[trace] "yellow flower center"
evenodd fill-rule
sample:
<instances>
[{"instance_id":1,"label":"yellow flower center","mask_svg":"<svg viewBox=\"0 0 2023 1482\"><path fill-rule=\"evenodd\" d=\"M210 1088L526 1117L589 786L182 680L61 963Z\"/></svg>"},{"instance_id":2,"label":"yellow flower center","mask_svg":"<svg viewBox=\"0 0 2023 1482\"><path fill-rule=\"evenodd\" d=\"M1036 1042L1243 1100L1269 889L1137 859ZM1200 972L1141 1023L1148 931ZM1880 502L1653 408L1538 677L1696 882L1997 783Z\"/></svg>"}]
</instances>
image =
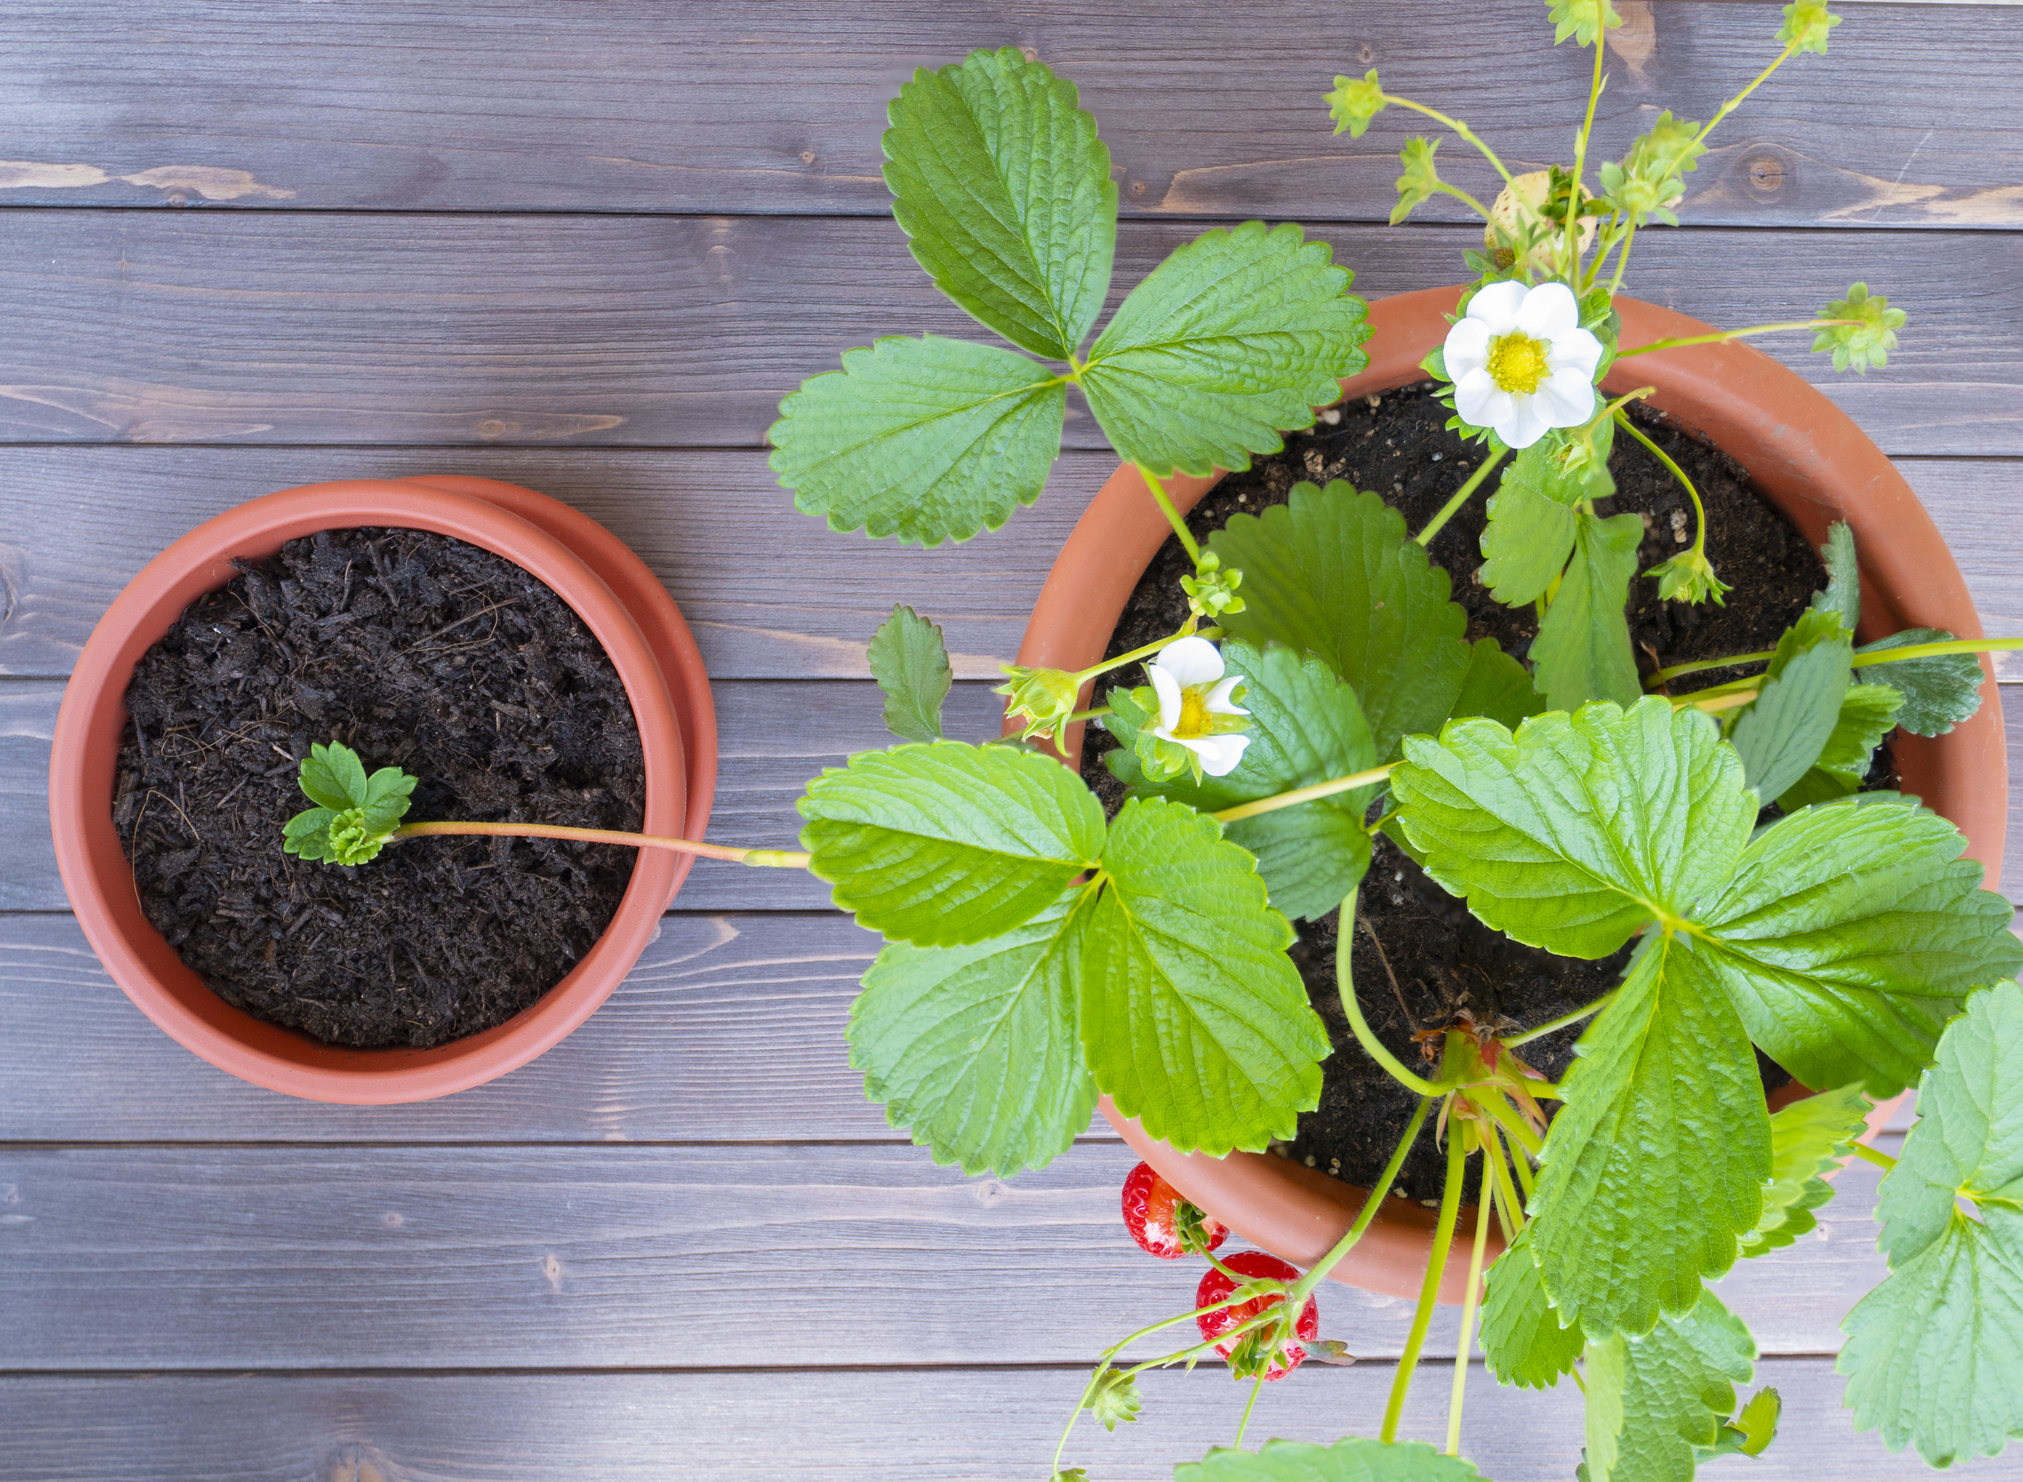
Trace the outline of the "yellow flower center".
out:
<instances>
[{"instance_id":1,"label":"yellow flower center","mask_svg":"<svg viewBox=\"0 0 2023 1482\"><path fill-rule=\"evenodd\" d=\"M1498 388L1510 393L1528 395L1534 393L1549 373L1547 358L1548 342L1530 338L1519 332L1511 332L1492 341L1486 367Z\"/></svg>"},{"instance_id":2,"label":"yellow flower center","mask_svg":"<svg viewBox=\"0 0 2023 1482\"><path fill-rule=\"evenodd\" d=\"M1209 733L1212 726L1211 712L1207 708L1203 691L1189 686L1181 691L1181 713L1172 731L1176 739L1197 739Z\"/></svg>"}]
</instances>

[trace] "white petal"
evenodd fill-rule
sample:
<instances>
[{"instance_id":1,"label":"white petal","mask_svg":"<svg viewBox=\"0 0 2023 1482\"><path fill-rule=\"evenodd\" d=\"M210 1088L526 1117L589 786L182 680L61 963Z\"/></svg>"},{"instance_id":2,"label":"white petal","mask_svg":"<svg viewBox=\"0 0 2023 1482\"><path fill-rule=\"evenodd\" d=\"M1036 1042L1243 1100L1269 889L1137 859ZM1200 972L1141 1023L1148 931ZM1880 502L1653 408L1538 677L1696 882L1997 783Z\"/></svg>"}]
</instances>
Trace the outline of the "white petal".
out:
<instances>
[{"instance_id":1,"label":"white petal","mask_svg":"<svg viewBox=\"0 0 2023 1482\"><path fill-rule=\"evenodd\" d=\"M1554 427L1573 427L1586 423L1595 414L1595 397L1592 383L1576 370L1560 370L1551 375L1539 388L1533 399Z\"/></svg>"},{"instance_id":2,"label":"white petal","mask_svg":"<svg viewBox=\"0 0 2023 1482\"><path fill-rule=\"evenodd\" d=\"M1584 329L1576 328L1551 336L1548 352L1548 365L1556 372L1569 369L1576 370L1591 381L1602 354L1601 342L1592 334Z\"/></svg>"},{"instance_id":3,"label":"white petal","mask_svg":"<svg viewBox=\"0 0 2023 1482\"><path fill-rule=\"evenodd\" d=\"M1162 670L1182 687L1191 687L1213 683L1224 676L1225 666L1217 648L1211 641L1197 636L1189 636L1173 642L1160 652L1153 662L1153 670Z\"/></svg>"},{"instance_id":4,"label":"white petal","mask_svg":"<svg viewBox=\"0 0 2023 1482\"><path fill-rule=\"evenodd\" d=\"M1170 730L1180 721L1182 710L1181 685L1173 676L1155 662L1146 669L1159 699L1160 726L1154 732L1170 739Z\"/></svg>"},{"instance_id":5,"label":"white petal","mask_svg":"<svg viewBox=\"0 0 2023 1482\"><path fill-rule=\"evenodd\" d=\"M1534 338L1553 339L1563 333L1576 329L1579 321L1578 303L1570 289L1564 283L1548 282L1533 287L1523 301L1516 314L1518 328Z\"/></svg>"},{"instance_id":6,"label":"white petal","mask_svg":"<svg viewBox=\"0 0 2023 1482\"><path fill-rule=\"evenodd\" d=\"M1443 345L1443 358L1449 379L1458 380L1468 372L1485 367L1492 333L1485 321L1471 317L1464 317L1452 326Z\"/></svg>"},{"instance_id":7,"label":"white petal","mask_svg":"<svg viewBox=\"0 0 2023 1482\"><path fill-rule=\"evenodd\" d=\"M1539 405L1536 396L1512 397L1513 405L1511 416L1495 425L1496 432L1512 450L1521 450L1538 441L1552 425Z\"/></svg>"},{"instance_id":8,"label":"white petal","mask_svg":"<svg viewBox=\"0 0 2023 1482\"><path fill-rule=\"evenodd\" d=\"M1236 687L1243 682L1243 676L1231 675L1220 681L1206 697L1204 703L1205 709L1211 713L1246 715L1250 712L1230 702L1229 697Z\"/></svg>"},{"instance_id":9,"label":"white petal","mask_svg":"<svg viewBox=\"0 0 2023 1482\"><path fill-rule=\"evenodd\" d=\"M1466 317L1484 322L1492 334L1504 334L1517 327L1519 311L1528 291L1524 284L1506 280L1485 286L1471 299Z\"/></svg>"},{"instance_id":10,"label":"white petal","mask_svg":"<svg viewBox=\"0 0 2023 1482\"><path fill-rule=\"evenodd\" d=\"M1493 425L1495 407L1502 404L1494 400L1500 396L1507 403L1508 396L1498 388L1485 368L1476 368L1456 380L1456 410L1463 419L1472 425L1482 427Z\"/></svg>"},{"instance_id":11,"label":"white petal","mask_svg":"<svg viewBox=\"0 0 2023 1482\"><path fill-rule=\"evenodd\" d=\"M1244 750L1249 743L1250 737L1242 734L1227 734L1184 740L1179 742L1200 755L1204 772L1211 776L1223 776L1234 770L1240 762Z\"/></svg>"}]
</instances>

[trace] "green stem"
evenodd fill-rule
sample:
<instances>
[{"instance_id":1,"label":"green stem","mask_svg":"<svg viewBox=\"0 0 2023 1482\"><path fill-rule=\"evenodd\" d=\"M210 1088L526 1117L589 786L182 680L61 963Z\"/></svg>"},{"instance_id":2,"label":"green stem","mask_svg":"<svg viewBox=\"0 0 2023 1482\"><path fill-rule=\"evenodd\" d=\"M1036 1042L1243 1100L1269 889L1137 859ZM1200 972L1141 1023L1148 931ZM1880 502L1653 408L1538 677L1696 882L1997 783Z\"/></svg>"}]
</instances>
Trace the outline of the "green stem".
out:
<instances>
[{"instance_id":1,"label":"green stem","mask_svg":"<svg viewBox=\"0 0 2023 1482\"><path fill-rule=\"evenodd\" d=\"M1475 1319L1492 1201L1485 1182L1484 1195L1479 1198L1476 1224L1455 1365L1448 1423L1446 1454L1458 1457L1464 1396L1474 1338ZM1490 1145L1485 1142L1485 1174Z\"/></svg>"},{"instance_id":2,"label":"green stem","mask_svg":"<svg viewBox=\"0 0 2023 1482\"><path fill-rule=\"evenodd\" d=\"M1464 483L1414 539L1423 548L1465 504L1475 491L1506 454L1507 450L1500 449L1488 455Z\"/></svg>"},{"instance_id":3,"label":"green stem","mask_svg":"<svg viewBox=\"0 0 2023 1482\"><path fill-rule=\"evenodd\" d=\"M1785 321L1693 336L1670 338L1619 351L1616 357L1617 361L1635 356L1672 349L1715 343L1722 343L1748 336L1774 332L1805 329L1818 329L1840 325L1860 325L1867 321L1844 318L1816 318L1804 321Z\"/></svg>"},{"instance_id":4,"label":"green stem","mask_svg":"<svg viewBox=\"0 0 2023 1482\"><path fill-rule=\"evenodd\" d=\"M1887 1172L1897 1165L1897 1159L1865 1144L1857 1142L1851 1148L1854 1155Z\"/></svg>"},{"instance_id":5,"label":"green stem","mask_svg":"<svg viewBox=\"0 0 2023 1482\"><path fill-rule=\"evenodd\" d=\"M410 838L452 836L494 836L544 838L658 849L755 866L806 868L812 857L806 853L772 849L750 849L706 844L689 840L608 830L514 823L445 822L418 822L401 825L385 842L396 843Z\"/></svg>"},{"instance_id":6,"label":"green stem","mask_svg":"<svg viewBox=\"0 0 2023 1482\"><path fill-rule=\"evenodd\" d=\"M1616 266L1610 286L1611 299L1621 288L1636 231L1636 227L1632 223L1624 233L1618 253Z\"/></svg>"},{"instance_id":7,"label":"green stem","mask_svg":"<svg viewBox=\"0 0 2023 1482\"><path fill-rule=\"evenodd\" d=\"M1135 465L1187 553L1192 564L1198 568L1200 564L1200 550L1194 538L1167 495L1159 480L1143 463Z\"/></svg>"},{"instance_id":8,"label":"green stem","mask_svg":"<svg viewBox=\"0 0 2023 1482\"><path fill-rule=\"evenodd\" d=\"M1860 668L1942 655L2023 650L2023 637L2000 639L1972 639L1952 640L1856 654L1855 667Z\"/></svg>"},{"instance_id":9,"label":"green stem","mask_svg":"<svg viewBox=\"0 0 2023 1482\"><path fill-rule=\"evenodd\" d=\"M1512 1242L1525 1225L1524 1204L1512 1180L1510 1161L1528 1168L1528 1162L1521 1151L1510 1153L1507 1163L1501 1131L1490 1145L1497 1200L1504 1222L1506 1246Z\"/></svg>"},{"instance_id":10,"label":"green stem","mask_svg":"<svg viewBox=\"0 0 2023 1482\"><path fill-rule=\"evenodd\" d=\"M1615 414L1618 425L1628 431L1670 471L1689 494L1695 510L1696 536L1692 551L1696 556L1704 553L1707 523L1701 498L1691 480L1671 458L1637 427L1624 411L1618 410Z\"/></svg>"},{"instance_id":11,"label":"green stem","mask_svg":"<svg viewBox=\"0 0 2023 1482\"><path fill-rule=\"evenodd\" d=\"M1704 140L1716 125L1737 107L1785 61L1793 54L1797 43L1791 43L1743 90L1725 103L1700 131L1693 142L1698 143Z\"/></svg>"},{"instance_id":12,"label":"green stem","mask_svg":"<svg viewBox=\"0 0 2023 1482\"><path fill-rule=\"evenodd\" d=\"M1510 1106L1501 1093L1470 1087L1463 1092L1469 1100L1493 1117L1518 1146L1533 1157L1537 1156L1543 1145L1539 1137Z\"/></svg>"},{"instance_id":13,"label":"green stem","mask_svg":"<svg viewBox=\"0 0 2023 1482\"><path fill-rule=\"evenodd\" d=\"M1437 190L1460 200L1487 222L1490 211L1469 193L1443 180L1435 182Z\"/></svg>"},{"instance_id":14,"label":"green stem","mask_svg":"<svg viewBox=\"0 0 2023 1482\"><path fill-rule=\"evenodd\" d=\"M1454 1129L1449 1136L1446 1179L1429 1261L1413 1321L1388 1400L1380 1438L1386 1444L1395 1441L1406 1396L1430 1324L1458 1216L1466 1157L1459 1129Z\"/></svg>"},{"instance_id":15,"label":"green stem","mask_svg":"<svg viewBox=\"0 0 2023 1482\"><path fill-rule=\"evenodd\" d=\"M1112 707L1108 704L1073 713L1066 718L1065 724L1072 724L1086 721L1102 717L1112 713Z\"/></svg>"},{"instance_id":16,"label":"green stem","mask_svg":"<svg viewBox=\"0 0 2023 1482\"><path fill-rule=\"evenodd\" d=\"M1614 989L1585 1007L1572 1011L1514 1037L1502 1038L1501 1043L1507 1048L1514 1048L1526 1044L1595 1015L1605 1008L1614 996Z\"/></svg>"},{"instance_id":17,"label":"green stem","mask_svg":"<svg viewBox=\"0 0 2023 1482\"><path fill-rule=\"evenodd\" d=\"M1195 635L1195 620L1191 618L1179 631L1112 659L1106 660L1072 675L1078 689L1100 675L1152 656L1182 638Z\"/></svg>"},{"instance_id":18,"label":"green stem","mask_svg":"<svg viewBox=\"0 0 2023 1482\"><path fill-rule=\"evenodd\" d=\"M1422 1097L1391 1157L1351 1227L1330 1251L1296 1282L1287 1303L1298 1311L1312 1292L1356 1245L1379 1213L1394 1181L1429 1114L1433 1098Z\"/></svg>"},{"instance_id":19,"label":"green stem","mask_svg":"<svg viewBox=\"0 0 2023 1482\"><path fill-rule=\"evenodd\" d=\"M1402 97L1383 93L1383 101L1421 113L1448 128L1479 151L1497 171L1507 186L1514 178L1495 153L1464 123L1427 106Z\"/></svg>"},{"instance_id":20,"label":"green stem","mask_svg":"<svg viewBox=\"0 0 2023 1482\"><path fill-rule=\"evenodd\" d=\"M1253 1409L1265 1378L1265 1371L1261 1369L1254 1379L1252 1388L1234 1437L1233 1446L1240 1448Z\"/></svg>"},{"instance_id":21,"label":"green stem","mask_svg":"<svg viewBox=\"0 0 2023 1482\"><path fill-rule=\"evenodd\" d=\"M1529 1160L1521 1155L1514 1155L1511 1161L1511 1166L1515 1172L1523 1197L1519 1202L1520 1212L1527 1207L1534 1189L1534 1177Z\"/></svg>"},{"instance_id":22,"label":"green stem","mask_svg":"<svg viewBox=\"0 0 2023 1482\"><path fill-rule=\"evenodd\" d=\"M1687 662L1660 669L1650 676L1645 682L1647 688L1654 688L1667 682L1673 678L1716 669L1766 663L1775 657L1775 650L1722 658Z\"/></svg>"},{"instance_id":23,"label":"green stem","mask_svg":"<svg viewBox=\"0 0 2023 1482\"><path fill-rule=\"evenodd\" d=\"M1566 227L1567 238L1566 247L1569 280L1577 283L1579 270L1579 240L1581 219L1578 208L1581 203L1585 158L1600 93L1603 87L1604 32L1597 32L1594 45L1595 54L1590 93L1583 124L1577 136L1572 188L1568 203Z\"/></svg>"},{"instance_id":24,"label":"green stem","mask_svg":"<svg viewBox=\"0 0 2023 1482\"><path fill-rule=\"evenodd\" d=\"M1225 823L1232 822L1339 794L1384 780L1399 763L1394 762L1380 767L1304 787L1214 812L1211 816Z\"/></svg>"},{"instance_id":25,"label":"green stem","mask_svg":"<svg viewBox=\"0 0 2023 1482\"><path fill-rule=\"evenodd\" d=\"M1338 997L1351 1029L1364 1049L1401 1084L1422 1097L1437 1097L1455 1089L1451 1084L1429 1082L1408 1070L1376 1037L1366 1024L1354 987L1351 966L1351 947L1355 926L1358 891L1350 891L1339 912L1336 969Z\"/></svg>"}]
</instances>

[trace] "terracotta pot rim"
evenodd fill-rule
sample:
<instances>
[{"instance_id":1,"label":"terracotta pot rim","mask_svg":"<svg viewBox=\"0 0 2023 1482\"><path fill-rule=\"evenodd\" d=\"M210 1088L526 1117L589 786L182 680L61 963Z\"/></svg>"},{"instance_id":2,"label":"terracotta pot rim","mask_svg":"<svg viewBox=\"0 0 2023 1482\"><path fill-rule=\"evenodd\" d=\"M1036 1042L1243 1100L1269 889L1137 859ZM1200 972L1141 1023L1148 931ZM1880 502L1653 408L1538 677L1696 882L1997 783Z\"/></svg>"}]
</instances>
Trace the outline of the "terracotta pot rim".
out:
<instances>
[{"instance_id":1,"label":"terracotta pot rim","mask_svg":"<svg viewBox=\"0 0 2023 1482\"><path fill-rule=\"evenodd\" d=\"M1853 524L1861 557L1864 640L1907 626L1945 628L1967 638L1982 634L1964 579L1929 517L1890 462L1844 413L1802 378L1749 346L1731 342L1641 356L1615 367L1603 385L1611 395L1654 383L1652 403L1738 459L1761 489L1815 546L1835 517ZM1017 656L1020 664L1078 670L1098 661L1136 581L1169 533L1134 468L1120 465L1085 511L1047 578ZM1101 1111L1132 1148L1189 1198L1249 1241L1300 1266L1310 1266L1348 1228L1368 1193L1299 1164L1265 1154L1235 1153L1224 1159L1175 1152L1101 1099ZM1983 705L1975 718L1936 740L1900 736L1897 751L1906 786L1959 826L1991 882L2000 876L2008 767L1992 666L1984 657ZM1364 373L1343 382L1343 398L1381 393L1428 379L1418 363L1440 340L1462 288L1457 285L1372 301L1371 361ZM1416 1295L1432 1240L1433 1213L1407 1200L1389 1200L1355 1252L1332 1276L1346 1283L1401 1298ZM1625 347L1708 332L1709 326L1654 305L1619 297ZM1167 491L1184 514L1219 478L1170 479ZM1441 1300L1460 1301L1466 1266L1450 1264ZM1063 760L1080 758L1081 727L1070 731ZM1871 1136L1885 1124L1893 1100L1871 1113Z\"/></svg>"},{"instance_id":2,"label":"terracotta pot rim","mask_svg":"<svg viewBox=\"0 0 2023 1482\"><path fill-rule=\"evenodd\" d=\"M554 590L591 629L618 671L639 728L647 778L646 830L670 833L705 826L715 769L714 718L700 656L665 591L630 551L588 517L530 490L487 480L434 476L409 480L363 479L300 486L249 501L205 522L169 546L129 583L94 629L65 688L51 750L50 813L59 871L85 937L122 990L166 1034L219 1068L263 1087L308 1099L351 1104L390 1104L430 1099L492 1080L536 1058L572 1031L611 993L652 938L679 877L674 855L643 851L612 922L575 968L528 1009L492 1029L427 1050L353 1050L327 1044L243 1013L212 993L143 916L110 814L115 761L125 719L124 692L136 661L193 600L231 580L233 557L265 558L290 539L327 529L380 526L422 529L468 541L520 566Z\"/></svg>"}]
</instances>

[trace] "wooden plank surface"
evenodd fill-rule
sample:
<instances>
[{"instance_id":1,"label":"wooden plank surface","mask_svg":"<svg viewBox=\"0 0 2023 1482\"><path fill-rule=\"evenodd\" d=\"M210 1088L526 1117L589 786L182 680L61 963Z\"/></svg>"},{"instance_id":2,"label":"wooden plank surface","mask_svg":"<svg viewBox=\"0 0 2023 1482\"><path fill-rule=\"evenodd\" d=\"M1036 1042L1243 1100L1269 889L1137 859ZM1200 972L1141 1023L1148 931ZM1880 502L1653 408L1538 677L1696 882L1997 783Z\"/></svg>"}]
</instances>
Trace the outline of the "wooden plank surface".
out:
<instances>
[{"instance_id":1,"label":"wooden plank surface","mask_svg":"<svg viewBox=\"0 0 2023 1482\"><path fill-rule=\"evenodd\" d=\"M1078 1371L948 1369L891 1373L852 1372L398 1376L295 1374L16 1378L0 1380L0 1482L134 1482L273 1482L661 1482L671 1476L806 1482L1029 1482L1042 1476L1085 1376ZM1784 1401L1779 1438L1764 1455L1708 1474L1780 1482L1825 1478L1904 1482L1933 1476L1913 1454L1891 1456L1874 1433L1855 1434L1830 1358L1763 1359L1751 1383L1777 1387ZM1173 1466L1231 1441L1248 1392L1216 1368L1143 1375L1144 1419L1108 1435L1084 1417L1065 1460L1105 1482L1169 1482ZM1573 1474L1582 1442L1579 1397L1570 1384L1544 1393L1495 1386L1477 1364L1471 1374L1461 1450L1498 1482L1562 1482ZM1252 1421L1251 1445L1278 1434L1311 1441L1376 1432L1394 1370L1385 1363L1330 1369L1309 1365L1263 1392ZM1451 1368L1436 1362L1420 1370L1406 1407L1402 1435L1441 1444ZM1945 1475L1990 1482L2017 1476L2014 1456L1964 1462Z\"/></svg>"},{"instance_id":2,"label":"wooden plank surface","mask_svg":"<svg viewBox=\"0 0 2023 1482\"><path fill-rule=\"evenodd\" d=\"M954 63L975 46L1025 46L1078 82L1111 150L1125 213L1379 221L1387 217L1402 139L1425 128L1393 113L1360 142L1336 136L1320 99L1334 74L1380 66L1388 88L1473 120L1515 169L1559 158L1587 95L1587 54L1552 45L1535 6L1479 6L1462 26L1438 0L1346 7L1320 0L1199 8L1180 26L1158 0L960 6L775 4L747 8L634 0L554 11L506 4L355 4L325 10L311 26L284 4L199 4L152 11L136 29L125 4L17 3L0 72L0 130L14 167L0 178L0 201L43 204L207 204L236 208L730 213L884 213L878 141L886 104L915 66ZM2010 142L2023 124L2013 71L2023 18L1989 8L1868 6L1849 14L1826 58L1796 58L1729 123L1689 184L1688 220L1742 225L2017 226L2023 219ZM1599 111L1599 148L1618 155L1658 107L1704 119L1774 56L1775 12L1693 0L1631 0L1611 41L1611 83ZM1455 141L1447 171L1471 189L1493 177ZM116 67L101 64L107 36L133 34ZM1860 128L1845 125L1853 101L1864 104Z\"/></svg>"},{"instance_id":3,"label":"wooden plank surface","mask_svg":"<svg viewBox=\"0 0 2023 1482\"><path fill-rule=\"evenodd\" d=\"M782 395L880 333L972 334L974 327L913 264L892 221L824 218L483 217L442 215L15 211L0 242L0 289L10 300L9 336L0 349L0 441L419 444L484 443L759 447ZM1878 230L1765 235L1725 230L1652 230L1638 245L1628 291L1703 319L1733 327L1809 313L1864 278L1912 315L1886 371L1838 377L1799 334L1765 340L1766 350L1824 389L1888 454L2023 455L2023 251L2002 232L1920 233L1913 274L1888 271L1905 238ZM1340 226L1324 233L1368 296L1457 282L1468 228ZM1174 220L1123 225L1113 300L1199 228ZM1071 404L1066 432L1071 447L1100 445L1092 419Z\"/></svg>"},{"instance_id":4,"label":"wooden plank surface","mask_svg":"<svg viewBox=\"0 0 2023 1482\"><path fill-rule=\"evenodd\" d=\"M1145 1257L1122 1230L1117 1191L1137 1156L1120 1143L1083 1143L1038 1173L968 1179L904 1145L689 1143L641 1146L12 1146L0 1149L0 1245L8 1269L8 1370L641 1367L771 1368L904 1364L1083 1363L1104 1343L1190 1306L1197 1273ZM1815 1234L1776 1256L1744 1262L1717 1288L1769 1353L1836 1352L1841 1315L1885 1274L1872 1217L1875 1170L1848 1169ZM1322 1300L1323 1329L1363 1357L1397 1356L1414 1304L1330 1285ZM737 1310L748 1333L698 1348L697 1317ZM1430 1352L1452 1354L1459 1312L1437 1322Z\"/></svg>"}]
</instances>

